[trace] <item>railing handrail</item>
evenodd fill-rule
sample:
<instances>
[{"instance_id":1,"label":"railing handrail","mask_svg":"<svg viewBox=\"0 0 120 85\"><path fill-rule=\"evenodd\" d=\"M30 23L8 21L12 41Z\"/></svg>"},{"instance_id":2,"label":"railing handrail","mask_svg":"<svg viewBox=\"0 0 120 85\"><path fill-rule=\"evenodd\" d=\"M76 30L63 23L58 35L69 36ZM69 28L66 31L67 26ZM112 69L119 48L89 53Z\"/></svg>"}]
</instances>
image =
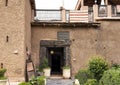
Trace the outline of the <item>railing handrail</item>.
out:
<instances>
[{"instance_id":1,"label":"railing handrail","mask_svg":"<svg viewBox=\"0 0 120 85\"><path fill-rule=\"evenodd\" d=\"M36 9L36 11L62 11L59 9Z\"/></svg>"},{"instance_id":2,"label":"railing handrail","mask_svg":"<svg viewBox=\"0 0 120 85\"><path fill-rule=\"evenodd\" d=\"M107 11L108 13L107 5L98 5L98 16L101 17L107 17Z\"/></svg>"}]
</instances>

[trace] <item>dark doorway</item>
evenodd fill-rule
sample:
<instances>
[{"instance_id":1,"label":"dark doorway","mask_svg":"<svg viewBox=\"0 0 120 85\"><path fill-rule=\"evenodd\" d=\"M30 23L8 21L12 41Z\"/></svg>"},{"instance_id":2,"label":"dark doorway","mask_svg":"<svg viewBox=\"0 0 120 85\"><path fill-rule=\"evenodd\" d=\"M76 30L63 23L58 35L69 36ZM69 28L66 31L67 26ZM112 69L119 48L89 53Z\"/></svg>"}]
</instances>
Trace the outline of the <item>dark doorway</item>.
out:
<instances>
[{"instance_id":1,"label":"dark doorway","mask_svg":"<svg viewBox=\"0 0 120 85\"><path fill-rule=\"evenodd\" d=\"M62 47L49 47L48 50L48 56L47 54L48 57L51 69L51 74L54 74L52 75L57 74L62 74L62 68L64 64L64 48Z\"/></svg>"}]
</instances>

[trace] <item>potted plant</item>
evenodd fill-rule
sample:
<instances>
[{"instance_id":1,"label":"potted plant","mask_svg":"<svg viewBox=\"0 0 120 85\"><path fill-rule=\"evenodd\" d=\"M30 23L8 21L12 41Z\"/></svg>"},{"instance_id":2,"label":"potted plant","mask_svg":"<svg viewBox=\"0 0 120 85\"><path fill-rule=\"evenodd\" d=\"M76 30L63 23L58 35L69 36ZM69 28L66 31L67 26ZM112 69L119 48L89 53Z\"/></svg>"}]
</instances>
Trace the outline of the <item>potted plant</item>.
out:
<instances>
[{"instance_id":1,"label":"potted plant","mask_svg":"<svg viewBox=\"0 0 120 85\"><path fill-rule=\"evenodd\" d=\"M0 68L0 85L6 85L7 79L4 75L6 71L6 69L4 68Z\"/></svg>"},{"instance_id":2,"label":"potted plant","mask_svg":"<svg viewBox=\"0 0 120 85\"><path fill-rule=\"evenodd\" d=\"M63 78L70 78L70 74L71 74L70 70L70 66L64 66L63 69Z\"/></svg>"},{"instance_id":3,"label":"potted plant","mask_svg":"<svg viewBox=\"0 0 120 85\"><path fill-rule=\"evenodd\" d=\"M45 77L49 78L50 76L51 69L50 68L48 61L48 59L46 57L43 59L42 66L44 74Z\"/></svg>"}]
</instances>

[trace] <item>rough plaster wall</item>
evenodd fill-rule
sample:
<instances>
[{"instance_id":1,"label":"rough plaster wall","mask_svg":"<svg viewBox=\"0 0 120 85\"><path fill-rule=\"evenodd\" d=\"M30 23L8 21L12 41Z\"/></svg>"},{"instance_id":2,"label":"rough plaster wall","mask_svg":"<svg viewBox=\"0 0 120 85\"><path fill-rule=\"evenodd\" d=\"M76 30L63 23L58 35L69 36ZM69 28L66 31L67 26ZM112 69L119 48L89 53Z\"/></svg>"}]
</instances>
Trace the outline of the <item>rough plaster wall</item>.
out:
<instances>
[{"instance_id":1,"label":"rough plaster wall","mask_svg":"<svg viewBox=\"0 0 120 85\"><path fill-rule=\"evenodd\" d=\"M119 40L120 34L120 25L119 27L120 22L118 21L100 21L101 23L101 29L100 27L101 31L100 29L99 32L101 36L100 35L101 44L101 48L100 46L101 50L102 51L98 51L101 52L99 54L103 55L106 59L113 63L119 63L120 65L120 38Z\"/></svg>"},{"instance_id":2,"label":"rough plaster wall","mask_svg":"<svg viewBox=\"0 0 120 85\"><path fill-rule=\"evenodd\" d=\"M32 27L32 57L34 57L34 61L36 65L39 65L39 56L40 44L40 40L57 40L57 32L60 31L69 31L70 33L70 39L72 42L70 47L71 51L71 56L72 68L72 72L73 74L77 72L80 68L84 68L86 65L88 61L89 57L90 57L96 54L96 41L95 43L96 35L96 29L92 28L72 28L74 27L68 28L63 28L55 27L51 28L47 27Z\"/></svg>"},{"instance_id":3,"label":"rough plaster wall","mask_svg":"<svg viewBox=\"0 0 120 85\"><path fill-rule=\"evenodd\" d=\"M6 76L11 79L14 80L15 78L15 80L20 78L20 80L24 80L24 76L25 62L25 12L24 14L25 6L25 0L9 0L8 2L8 6L5 6L4 0L2 0L0 3L0 63L3 63L5 68L7 68L7 72ZM9 38L8 42L6 42L6 36L9 36ZM16 54L13 52L17 51L17 53Z\"/></svg>"},{"instance_id":4,"label":"rough plaster wall","mask_svg":"<svg viewBox=\"0 0 120 85\"><path fill-rule=\"evenodd\" d=\"M25 7L25 19L26 23L25 21L25 26L26 30L25 28L26 32L26 47L27 47L29 52L31 52L31 22L32 18L31 20L32 15L31 11L32 9L31 10L30 0L26 0Z\"/></svg>"},{"instance_id":5,"label":"rough plaster wall","mask_svg":"<svg viewBox=\"0 0 120 85\"><path fill-rule=\"evenodd\" d=\"M95 55L100 55L104 57L111 63L119 63L120 65L120 38L119 40L120 32L119 21L98 21L101 23L101 27L100 25L99 29L89 28L80 28L82 27L75 28L71 27L67 28L57 27L50 27L44 26L46 27L37 26L33 26L32 29L32 56L36 65L39 65L39 58L40 44L40 40L57 40L57 31L69 31L70 33L71 46L70 47L71 52L70 56L71 55L72 73L73 74L75 74L78 70L86 67L90 58L91 57Z\"/></svg>"}]
</instances>

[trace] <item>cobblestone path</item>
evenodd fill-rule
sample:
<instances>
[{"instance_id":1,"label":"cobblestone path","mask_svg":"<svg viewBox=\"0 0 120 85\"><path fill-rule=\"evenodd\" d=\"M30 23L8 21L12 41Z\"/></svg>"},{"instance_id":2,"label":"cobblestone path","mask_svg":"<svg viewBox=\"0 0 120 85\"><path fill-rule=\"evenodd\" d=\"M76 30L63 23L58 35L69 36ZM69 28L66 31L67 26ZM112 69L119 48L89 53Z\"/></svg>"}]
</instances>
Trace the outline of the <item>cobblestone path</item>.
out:
<instances>
[{"instance_id":1,"label":"cobblestone path","mask_svg":"<svg viewBox=\"0 0 120 85\"><path fill-rule=\"evenodd\" d=\"M47 81L46 85L73 85L73 84L72 80L68 79L47 79Z\"/></svg>"}]
</instances>

